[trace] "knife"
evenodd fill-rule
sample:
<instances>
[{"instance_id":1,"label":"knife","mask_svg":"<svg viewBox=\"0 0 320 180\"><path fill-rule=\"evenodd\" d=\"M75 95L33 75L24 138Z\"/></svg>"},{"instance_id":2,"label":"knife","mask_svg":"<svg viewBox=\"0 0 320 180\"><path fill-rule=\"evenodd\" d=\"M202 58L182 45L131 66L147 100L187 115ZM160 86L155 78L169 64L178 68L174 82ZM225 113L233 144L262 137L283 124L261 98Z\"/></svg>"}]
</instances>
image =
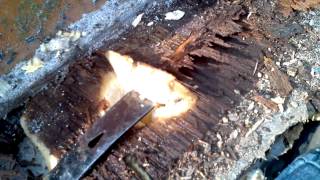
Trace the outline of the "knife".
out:
<instances>
[{"instance_id":1,"label":"knife","mask_svg":"<svg viewBox=\"0 0 320 180\"><path fill-rule=\"evenodd\" d=\"M137 92L131 91L122 98L113 106L107 111L105 115L93 123L93 125L88 129L84 135L80 137L79 143L63 157L55 168L51 170L45 179L56 180L67 180L80 179L92 166L98 159L102 155L108 150L113 143L114 143L129 129L145 116L154 109L154 104L148 100L141 100Z\"/></svg>"}]
</instances>

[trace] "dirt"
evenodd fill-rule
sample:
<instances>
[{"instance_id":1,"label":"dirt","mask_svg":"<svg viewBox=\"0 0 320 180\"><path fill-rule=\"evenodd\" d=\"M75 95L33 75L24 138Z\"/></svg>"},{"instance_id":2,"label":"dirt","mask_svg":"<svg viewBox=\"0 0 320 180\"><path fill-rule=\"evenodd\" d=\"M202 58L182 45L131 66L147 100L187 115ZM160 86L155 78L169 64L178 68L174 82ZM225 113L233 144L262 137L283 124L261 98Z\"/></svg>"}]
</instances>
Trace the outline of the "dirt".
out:
<instances>
[{"instance_id":1,"label":"dirt","mask_svg":"<svg viewBox=\"0 0 320 180\"><path fill-rule=\"evenodd\" d=\"M48 41L58 31L68 26L72 22L79 20L82 14L93 11L101 7L105 2L105 0L99 0L95 5L92 1L82 0L77 0L67 1L63 0L57 1L47 0L49 1L31 0L6 0L0 2L1 11L0 12L0 52L2 52L4 57L0 59L0 74L4 74L8 72L18 63L31 58L34 53L36 48L43 42Z\"/></svg>"}]
</instances>

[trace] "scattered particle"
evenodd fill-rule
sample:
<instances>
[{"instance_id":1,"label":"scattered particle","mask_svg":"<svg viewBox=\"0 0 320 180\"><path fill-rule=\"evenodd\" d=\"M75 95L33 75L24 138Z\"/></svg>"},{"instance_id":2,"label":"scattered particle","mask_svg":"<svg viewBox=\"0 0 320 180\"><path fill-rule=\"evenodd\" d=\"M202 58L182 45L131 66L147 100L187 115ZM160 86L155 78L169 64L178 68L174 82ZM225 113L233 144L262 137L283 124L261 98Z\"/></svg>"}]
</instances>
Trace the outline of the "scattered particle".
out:
<instances>
[{"instance_id":1,"label":"scattered particle","mask_svg":"<svg viewBox=\"0 0 320 180\"><path fill-rule=\"evenodd\" d=\"M82 31L81 36L87 36L88 33L87 32L83 32Z\"/></svg>"},{"instance_id":2,"label":"scattered particle","mask_svg":"<svg viewBox=\"0 0 320 180\"><path fill-rule=\"evenodd\" d=\"M165 16L165 20L180 20L185 14L186 13L180 10L176 10L176 11L166 13Z\"/></svg>"},{"instance_id":3,"label":"scattered particle","mask_svg":"<svg viewBox=\"0 0 320 180\"><path fill-rule=\"evenodd\" d=\"M236 130L234 130L230 135L230 139L236 139L238 135L238 131Z\"/></svg>"},{"instance_id":4,"label":"scattered particle","mask_svg":"<svg viewBox=\"0 0 320 180\"><path fill-rule=\"evenodd\" d=\"M136 17L132 23L132 26L135 27L140 23L144 14L145 13L142 13L140 14Z\"/></svg>"},{"instance_id":5,"label":"scattered particle","mask_svg":"<svg viewBox=\"0 0 320 180\"><path fill-rule=\"evenodd\" d=\"M257 76L260 78L262 77L262 73L258 72Z\"/></svg>"},{"instance_id":6,"label":"scattered particle","mask_svg":"<svg viewBox=\"0 0 320 180\"><path fill-rule=\"evenodd\" d=\"M229 120L228 119L227 117L223 117L222 120L223 123L226 124L227 124Z\"/></svg>"},{"instance_id":7,"label":"scattered particle","mask_svg":"<svg viewBox=\"0 0 320 180\"><path fill-rule=\"evenodd\" d=\"M236 89L234 89L234 93L238 95L240 95L240 91Z\"/></svg>"},{"instance_id":8,"label":"scattered particle","mask_svg":"<svg viewBox=\"0 0 320 180\"><path fill-rule=\"evenodd\" d=\"M253 102L251 102L248 107L247 109L248 111L252 111L254 109L255 105L255 103Z\"/></svg>"}]
</instances>

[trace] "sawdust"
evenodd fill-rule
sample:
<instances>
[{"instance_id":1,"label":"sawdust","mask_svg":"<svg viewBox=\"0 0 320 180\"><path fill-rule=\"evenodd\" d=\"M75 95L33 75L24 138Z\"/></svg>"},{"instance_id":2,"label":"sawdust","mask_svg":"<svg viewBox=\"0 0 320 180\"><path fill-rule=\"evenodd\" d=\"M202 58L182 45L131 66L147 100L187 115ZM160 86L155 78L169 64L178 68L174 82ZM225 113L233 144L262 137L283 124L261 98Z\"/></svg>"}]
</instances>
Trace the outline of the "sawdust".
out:
<instances>
[{"instance_id":1,"label":"sawdust","mask_svg":"<svg viewBox=\"0 0 320 180\"><path fill-rule=\"evenodd\" d=\"M302 11L306 11L312 8L316 8L320 6L320 0L280 0L279 3L279 4L281 8L280 10L282 14L286 17L287 17L294 11L292 10Z\"/></svg>"}]
</instances>

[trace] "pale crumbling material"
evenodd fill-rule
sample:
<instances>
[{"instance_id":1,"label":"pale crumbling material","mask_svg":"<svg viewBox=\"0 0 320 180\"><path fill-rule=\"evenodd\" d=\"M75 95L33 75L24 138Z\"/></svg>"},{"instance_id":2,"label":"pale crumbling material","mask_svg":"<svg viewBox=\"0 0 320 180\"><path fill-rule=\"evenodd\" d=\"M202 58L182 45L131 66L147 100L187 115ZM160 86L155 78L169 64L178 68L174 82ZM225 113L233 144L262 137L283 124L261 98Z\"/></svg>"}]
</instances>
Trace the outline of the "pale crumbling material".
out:
<instances>
[{"instance_id":1,"label":"pale crumbling material","mask_svg":"<svg viewBox=\"0 0 320 180\"><path fill-rule=\"evenodd\" d=\"M217 172L216 177L223 179L236 179L240 175L243 170L247 168L257 159L265 157L265 152L268 150L275 140L277 136L282 134L290 127L299 123L303 123L308 120L307 99L307 93L303 91L299 90L294 90L291 96L288 100L288 103L293 102L297 103L297 107L289 107L283 112L273 113L271 117L269 116L261 117L262 121L258 123L259 125L252 127L256 129L250 131L251 133L244 137L240 138L239 149L238 151L240 159L232 163L228 169L224 169ZM272 130L268 132L266 129Z\"/></svg>"},{"instance_id":2,"label":"pale crumbling material","mask_svg":"<svg viewBox=\"0 0 320 180\"><path fill-rule=\"evenodd\" d=\"M136 17L132 23L132 26L135 27L140 23L144 14L145 13L142 13L140 14Z\"/></svg>"},{"instance_id":3,"label":"pale crumbling material","mask_svg":"<svg viewBox=\"0 0 320 180\"><path fill-rule=\"evenodd\" d=\"M21 68L23 70L27 73L32 73L36 71L44 66L44 62L40 59L37 57L33 57L32 59L28 61L26 65Z\"/></svg>"},{"instance_id":4,"label":"pale crumbling material","mask_svg":"<svg viewBox=\"0 0 320 180\"><path fill-rule=\"evenodd\" d=\"M174 10L176 11L169 12L165 14L165 20L180 20L185 14L185 12L180 10Z\"/></svg>"}]
</instances>

